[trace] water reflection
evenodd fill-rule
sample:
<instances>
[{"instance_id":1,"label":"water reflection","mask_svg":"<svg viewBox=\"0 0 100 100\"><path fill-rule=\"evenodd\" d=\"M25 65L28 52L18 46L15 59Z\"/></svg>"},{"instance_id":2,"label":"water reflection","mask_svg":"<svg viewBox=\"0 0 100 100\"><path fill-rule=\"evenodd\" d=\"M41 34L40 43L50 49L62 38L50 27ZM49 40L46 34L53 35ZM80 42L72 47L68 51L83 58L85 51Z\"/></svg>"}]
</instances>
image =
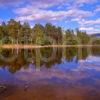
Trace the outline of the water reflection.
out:
<instances>
[{"instance_id":1,"label":"water reflection","mask_svg":"<svg viewBox=\"0 0 100 100\"><path fill-rule=\"evenodd\" d=\"M16 49L18 50L11 49L13 50L9 49L10 50L6 49L1 49L0 52L0 67L4 69L4 68L9 69L7 70L11 73L14 73L18 71L20 71L21 68L27 69L31 63L34 67L35 65L35 69L38 70L42 67L51 68L53 66L57 65L57 66L61 65L62 67L66 65L67 66L71 69L76 66L77 66L78 63L84 61L90 63L90 62L93 63L95 62L96 64L98 63L99 65L100 57L100 49L99 47L97 48L44 48L38 49L40 48L33 49L29 50L31 49Z\"/></svg>"},{"instance_id":2,"label":"water reflection","mask_svg":"<svg viewBox=\"0 0 100 100\"><path fill-rule=\"evenodd\" d=\"M19 49L15 50L11 49L1 49L0 52L0 85L4 85L7 87L7 91L2 95L0 92L0 98L3 100L33 100L33 99L37 100L41 100L41 98L44 100L60 100L68 100L100 100L100 47L96 48L92 47L93 48L79 48L75 47L77 48L44 48L38 49L40 48L32 49Z\"/></svg>"}]
</instances>

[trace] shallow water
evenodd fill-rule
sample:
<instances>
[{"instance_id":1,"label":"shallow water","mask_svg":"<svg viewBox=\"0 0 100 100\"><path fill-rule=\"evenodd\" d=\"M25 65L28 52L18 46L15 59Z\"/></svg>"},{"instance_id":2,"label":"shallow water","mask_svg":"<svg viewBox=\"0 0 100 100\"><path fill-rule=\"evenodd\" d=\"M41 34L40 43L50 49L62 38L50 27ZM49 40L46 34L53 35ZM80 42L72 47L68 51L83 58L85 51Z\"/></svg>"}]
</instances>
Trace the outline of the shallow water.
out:
<instances>
[{"instance_id":1,"label":"shallow water","mask_svg":"<svg viewBox=\"0 0 100 100\"><path fill-rule=\"evenodd\" d=\"M0 52L0 86L5 86L6 88L4 91L1 87L0 90L0 100L100 100L100 47L82 48L74 48L68 47L70 48L56 48L26 49L19 49L15 50L11 49L1 49Z\"/></svg>"}]
</instances>

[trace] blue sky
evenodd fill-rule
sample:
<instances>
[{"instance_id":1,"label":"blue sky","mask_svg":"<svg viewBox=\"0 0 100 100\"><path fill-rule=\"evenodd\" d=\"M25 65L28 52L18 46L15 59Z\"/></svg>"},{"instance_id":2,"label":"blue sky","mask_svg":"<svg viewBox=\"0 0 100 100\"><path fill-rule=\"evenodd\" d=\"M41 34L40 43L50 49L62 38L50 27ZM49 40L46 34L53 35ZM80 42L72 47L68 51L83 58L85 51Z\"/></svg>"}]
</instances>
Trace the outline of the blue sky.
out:
<instances>
[{"instance_id":1,"label":"blue sky","mask_svg":"<svg viewBox=\"0 0 100 100\"><path fill-rule=\"evenodd\" d=\"M44 24L48 22L54 24L54 25L63 27L64 29L71 28L73 29L78 28L81 30L89 32L87 33L89 34L96 33L100 33L100 0L0 0L0 22L5 21L7 22L10 18L13 18L17 20L18 22L19 20L23 23L25 21L29 21L32 27L35 23L40 23L44 25Z\"/></svg>"}]
</instances>

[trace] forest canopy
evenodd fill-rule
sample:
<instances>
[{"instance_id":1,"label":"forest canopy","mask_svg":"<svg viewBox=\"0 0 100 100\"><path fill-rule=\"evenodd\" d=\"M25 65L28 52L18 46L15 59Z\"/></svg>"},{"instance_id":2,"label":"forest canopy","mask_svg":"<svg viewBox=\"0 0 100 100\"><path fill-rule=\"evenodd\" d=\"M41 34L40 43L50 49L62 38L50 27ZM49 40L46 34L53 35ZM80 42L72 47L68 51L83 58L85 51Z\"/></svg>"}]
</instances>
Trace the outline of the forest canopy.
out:
<instances>
[{"instance_id":1,"label":"forest canopy","mask_svg":"<svg viewBox=\"0 0 100 100\"><path fill-rule=\"evenodd\" d=\"M46 23L44 26L40 24L35 24L34 27L31 28L28 22L24 22L24 24L21 24L20 21L15 21L14 19L10 19L7 23L3 22L2 23L0 26L0 42L1 46L3 44L25 44L42 45L51 45L53 44L60 45L58 44L63 45L80 45L80 44L84 45L91 44L89 45L94 44L100 44L100 38L93 37L89 35L85 32L81 31L78 29L74 30L70 29L67 29L63 31L64 30L60 27L55 26L50 23Z\"/></svg>"}]
</instances>

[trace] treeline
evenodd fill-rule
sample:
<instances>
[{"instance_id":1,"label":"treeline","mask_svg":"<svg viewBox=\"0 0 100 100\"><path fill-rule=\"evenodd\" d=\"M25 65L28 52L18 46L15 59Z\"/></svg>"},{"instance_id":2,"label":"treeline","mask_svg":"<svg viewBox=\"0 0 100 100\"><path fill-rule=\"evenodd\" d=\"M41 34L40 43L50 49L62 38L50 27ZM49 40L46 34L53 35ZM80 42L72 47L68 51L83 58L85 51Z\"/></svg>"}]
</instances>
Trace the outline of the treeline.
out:
<instances>
[{"instance_id":1,"label":"treeline","mask_svg":"<svg viewBox=\"0 0 100 100\"><path fill-rule=\"evenodd\" d=\"M24 22L24 24L21 24L21 23L14 20L15 19L10 19L7 23L3 22L2 23L0 26L0 44L25 44L42 45L49 45L56 44L73 45L82 44L84 45L89 44L94 42L96 44L100 43L100 38L96 43L95 41L91 42L92 38L93 39L95 38L90 36L85 32L83 32L77 29L75 30L68 29L64 31L63 30L61 27L57 27L49 23L48 23L44 26L40 24L35 24L35 25L32 29L30 26L28 22Z\"/></svg>"}]
</instances>

